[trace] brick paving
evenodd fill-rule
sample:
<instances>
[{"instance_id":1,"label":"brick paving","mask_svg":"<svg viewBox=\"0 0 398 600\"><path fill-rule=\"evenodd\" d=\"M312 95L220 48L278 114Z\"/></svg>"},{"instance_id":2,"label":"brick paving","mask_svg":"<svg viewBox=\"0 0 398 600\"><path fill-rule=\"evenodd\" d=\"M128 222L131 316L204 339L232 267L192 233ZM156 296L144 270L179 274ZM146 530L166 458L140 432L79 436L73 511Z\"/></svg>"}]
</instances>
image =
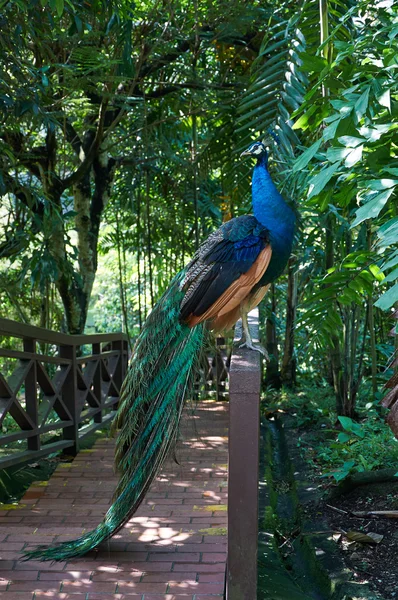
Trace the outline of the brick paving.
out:
<instances>
[{"instance_id":1,"label":"brick paving","mask_svg":"<svg viewBox=\"0 0 398 600\"><path fill-rule=\"evenodd\" d=\"M223 597L226 558L227 448L228 403L200 402L194 412L185 410L181 437L175 454L179 464L170 459L165 464L161 474L152 485L144 502L129 523L109 541L85 557L61 563L23 562L19 560L21 550L43 543L50 543L73 538L97 525L106 511L117 480L113 471L113 440L100 439L91 450L81 451L72 462L59 464L49 482L34 482L17 506L10 511L5 504L0 512L0 597L6 600L134 600L202 600Z\"/></svg>"}]
</instances>

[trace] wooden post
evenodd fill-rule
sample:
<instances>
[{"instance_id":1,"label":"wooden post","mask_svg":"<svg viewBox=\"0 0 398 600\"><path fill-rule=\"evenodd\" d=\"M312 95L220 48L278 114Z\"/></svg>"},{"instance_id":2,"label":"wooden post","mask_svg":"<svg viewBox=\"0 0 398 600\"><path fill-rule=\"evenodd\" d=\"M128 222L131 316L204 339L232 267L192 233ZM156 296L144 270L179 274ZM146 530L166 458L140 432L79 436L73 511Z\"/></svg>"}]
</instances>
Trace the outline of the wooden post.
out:
<instances>
[{"instance_id":1,"label":"wooden post","mask_svg":"<svg viewBox=\"0 0 398 600\"><path fill-rule=\"evenodd\" d=\"M93 390L94 394L99 402L101 406L101 410L94 415L94 423L102 423L103 417L102 410L103 410L102 406L103 402L102 396L101 381L101 373L102 369L101 362L101 343L92 344L92 354L98 356L98 364L95 371L93 378Z\"/></svg>"},{"instance_id":2,"label":"wooden post","mask_svg":"<svg viewBox=\"0 0 398 600\"><path fill-rule=\"evenodd\" d=\"M38 428L39 426L38 403L36 381L37 383L37 372L36 361L33 361L25 380L25 392L26 412L35 425L36 433L35 435L27 439L27 444L28 450L36 451L40 449L40 436ZM35 354L36 348L36 340L29 338L24 338L23 343L24 351Z\"/></svg>"},{"instance_id":3,"label":"wooden post","mask_svg":"<svg viewBox=\"0 0 398 600\"><path fill-rule=\"evenodd\" d=\"M259 352L240 348L235 344L233 351L230 368L230 415L229 438L228 527L227 600L256 600L257 594L258 509L259 450L260 420L261 356ZM249 323L253 340L258 340L258 312L256 308L249 315ZM235 331L235 339L240 339L241 325L239 321Z\"/></svg>"},{"instance_id":4,"label":"wooden post","mask_svg":"<svg viewBox=\"0 0 398 600\"><path fill-rule=\"evenodd\" d=\"M78 431L80 413L78 403L77 375L76 346L74 345L60 345L59 352L60 357L70 359L72 362L68 373L62 388L62 394L63 400L71 415L72 416L73 424L63 429L63 436L64 440L73 440L73 446L69 449L68 447L68 453L77 454L79 450L79 429Z\"/></svg>"}]
</instances>

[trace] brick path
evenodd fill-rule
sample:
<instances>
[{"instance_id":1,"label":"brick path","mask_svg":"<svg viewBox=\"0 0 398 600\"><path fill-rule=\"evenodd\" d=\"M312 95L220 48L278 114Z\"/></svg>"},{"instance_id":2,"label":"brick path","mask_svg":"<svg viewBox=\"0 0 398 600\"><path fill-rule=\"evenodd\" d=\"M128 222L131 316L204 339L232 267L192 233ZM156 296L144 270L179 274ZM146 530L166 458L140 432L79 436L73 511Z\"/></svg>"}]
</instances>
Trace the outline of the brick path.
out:
<instances>
[{"instance_id":1,"label":"brick path","mask_svg":"<svg viewBox=\"0 0 398 600\"><path fill-rule=\"evenodd\" d=\"M82 451L71 463L60 463L49 482L34 483L16 508L0 511L0 597L9 600L53 599L58 600L200 600L223 597L226 551L226 481L228 404L202 401L193 414L185 414L182 437L176 454L179 464L169 460L147 494L145 502L128 524L96 553L65 563L20 562L20 550L38 544L70 539L95 526L107 510L116 481L113 471L113 440L100 439L91 450Z\"/></svg>"}]
</instances>

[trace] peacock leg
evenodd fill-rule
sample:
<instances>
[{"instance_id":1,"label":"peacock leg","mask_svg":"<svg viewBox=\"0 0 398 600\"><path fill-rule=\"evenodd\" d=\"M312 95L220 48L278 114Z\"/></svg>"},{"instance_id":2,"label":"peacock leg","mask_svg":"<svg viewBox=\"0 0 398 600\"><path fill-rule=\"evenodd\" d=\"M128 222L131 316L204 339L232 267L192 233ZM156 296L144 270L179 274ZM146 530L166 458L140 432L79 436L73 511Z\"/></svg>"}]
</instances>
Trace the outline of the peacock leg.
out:
<instances>
[{"instance_id":1,"label":"peacock leg","mask_svg":"<svg viewBox=\"0 0 398 600\"><path fill-rule=\"evenodd\" d=\"M267 361L271 360L270 359L267 351L262 345L253 343L248 322L248 314L246 311L242 311L241 315L243 328L243 333L242 340L244 337L244 342L238 346L241 348L245 347L259 352L264 356Z\"/></svg>"}]
</instances>

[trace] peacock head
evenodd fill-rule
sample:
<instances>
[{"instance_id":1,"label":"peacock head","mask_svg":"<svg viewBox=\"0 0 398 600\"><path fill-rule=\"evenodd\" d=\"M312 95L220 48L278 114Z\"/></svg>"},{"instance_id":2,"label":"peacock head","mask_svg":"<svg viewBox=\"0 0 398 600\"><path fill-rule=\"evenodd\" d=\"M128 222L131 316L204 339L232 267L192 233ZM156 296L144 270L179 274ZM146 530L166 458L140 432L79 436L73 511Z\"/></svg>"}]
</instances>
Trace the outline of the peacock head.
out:
<instances>
[{"instance_id":1,"label":"peacock head","mask_svg":"<svg viewBox=\"0 0 398 600\"><path fill-rule=\"evenodd\" d=\"M246 150L241 153L241 156L252 156L256 158L263 158L261 157L267 158L267 149L263 141L257 141L253 143L246 149Z\"/></svg>"}]
</instances>

